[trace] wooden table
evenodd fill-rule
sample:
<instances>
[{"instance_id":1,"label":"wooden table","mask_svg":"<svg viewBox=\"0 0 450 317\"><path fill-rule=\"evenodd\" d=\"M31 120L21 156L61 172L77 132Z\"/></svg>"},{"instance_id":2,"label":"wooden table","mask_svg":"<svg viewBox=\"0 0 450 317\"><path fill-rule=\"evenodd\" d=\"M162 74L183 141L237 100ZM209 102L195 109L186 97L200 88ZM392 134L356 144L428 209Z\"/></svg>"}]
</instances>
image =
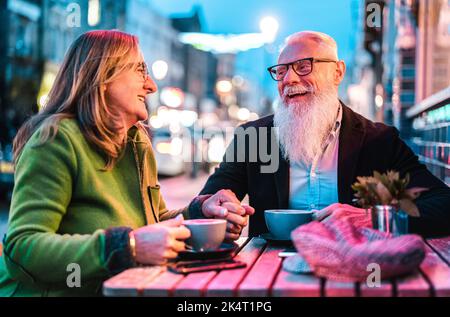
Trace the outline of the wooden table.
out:
<instances>
[{"instance_id":1,"label":"wooden table","mask_svg":"<svg viewBox=\"0 0 450 317\"><path fill-rule=\"evenodd\" d=\"M440 239L432 239L426 241L427 254L419 269L408 276L387 281L382 281L380 287L370 288L364 283L347 283L331 281L311 275L307 275L288 273L282 269L282 259L277 255L285 247L269 245L263 238L242 238L237 241L241 248L235 258L248 263L245 268L229 270L194 273L185 275L172 273L164 267L143 267L129 269L105 281L103 291L105 296L172 296L195 297L204 296L213 297L262 297L273 296L278 297L361 296L383 297L404 296L450 296L450 237Z\"/></svg>"}]
</instances>

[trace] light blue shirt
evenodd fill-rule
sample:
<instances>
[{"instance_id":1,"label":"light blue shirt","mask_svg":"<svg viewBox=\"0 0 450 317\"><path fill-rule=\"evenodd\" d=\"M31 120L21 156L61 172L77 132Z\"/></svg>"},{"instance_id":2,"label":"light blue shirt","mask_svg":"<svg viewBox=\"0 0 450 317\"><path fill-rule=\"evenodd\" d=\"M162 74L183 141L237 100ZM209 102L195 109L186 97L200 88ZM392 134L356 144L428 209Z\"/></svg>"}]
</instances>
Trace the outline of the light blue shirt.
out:
<instances>
[{"instance_id":1,"label":"light blue shirt","mask_svg":"<svg viewBox=\"0 0 450 317\"><path fill-rule=\"evenodd\" d=\"M289 178L290 184L289 205L289 209L310 210L314 209L319 210L324 208L331 204L338 202L337 170L338 164L339 136L340 128L342 117L342 106L340 106L333 132L331 132L323 150L314 160L310 167L300 163L294 162L290 162L290 169Z\"/></svg>"}]
</instances>

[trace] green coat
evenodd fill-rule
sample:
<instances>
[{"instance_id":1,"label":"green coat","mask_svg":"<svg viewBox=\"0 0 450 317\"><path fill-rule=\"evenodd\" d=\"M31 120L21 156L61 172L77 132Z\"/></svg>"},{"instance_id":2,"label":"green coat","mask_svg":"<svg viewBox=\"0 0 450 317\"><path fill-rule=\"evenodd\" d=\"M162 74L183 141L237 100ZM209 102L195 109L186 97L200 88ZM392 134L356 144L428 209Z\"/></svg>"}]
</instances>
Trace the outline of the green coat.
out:
<instances>
[{"instance_id":1,"label":"green coat","mask_svg":"<svg viewBox=\"0 0 450 317\"><path fill-rule=\"evenodd\" d=\"M90 145L82 134L75 119L65 119L60 122L58 132L54 139L38 146L40 130L36 131L27 143L16 165L15 176L15 183L10 210L8 231L3 241L4 246L3 255L0 259L0 296L37 296L100 295L102 282L113 274L108 269L109 258L105 258L105 229L122 226L136 228L171 218L182 212L188 218L187 209L172 211L167 210L159 189L157 178L157 168L149 138L141 128L133 127L128 131L128 142L124 155L111 171L102 171L106 160ZM72 272L71 263L78 264L81 272L81 287L68 287L67 280Z\"/></svg>"}]
</instances>

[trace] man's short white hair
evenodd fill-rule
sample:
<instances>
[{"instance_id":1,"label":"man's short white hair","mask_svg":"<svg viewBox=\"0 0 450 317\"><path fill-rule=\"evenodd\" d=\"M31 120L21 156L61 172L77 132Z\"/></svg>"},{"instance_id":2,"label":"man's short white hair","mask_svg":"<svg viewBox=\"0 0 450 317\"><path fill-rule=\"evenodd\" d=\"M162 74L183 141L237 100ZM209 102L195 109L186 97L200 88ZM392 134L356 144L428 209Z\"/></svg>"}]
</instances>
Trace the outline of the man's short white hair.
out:
<instances>
[{"instance_id":1,"label":"man's short white hair","mask_svg":"<svg viewBox=\"0 0 450 317\"><path fill-rule=\"evenodd\" d=\"M332 58L338 59L337 44L335 40L330 36L324 33L315 31L303 31L292 34L286 38L283 45L280 50L280 52L284 50L287 46L293 44L307 40L310 40L315 42L327 53L327 57ZM319 57L325 57L324 55Z\"/></svg>"}]
</instances>

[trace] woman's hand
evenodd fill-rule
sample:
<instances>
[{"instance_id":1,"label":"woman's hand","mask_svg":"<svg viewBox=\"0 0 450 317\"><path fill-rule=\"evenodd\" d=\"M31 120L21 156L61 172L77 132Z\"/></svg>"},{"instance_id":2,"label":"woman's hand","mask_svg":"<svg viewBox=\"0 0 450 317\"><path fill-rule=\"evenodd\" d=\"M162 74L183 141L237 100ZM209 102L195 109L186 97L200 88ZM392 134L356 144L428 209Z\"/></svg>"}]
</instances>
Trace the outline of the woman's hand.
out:
<instances>
[{"instance_id":1,"label":"woman's hand","mask_svg":"<svg viewBox=\"0 0 450 317\"><path fill-rule=\"evenodd\" d=\"M133 230L135 241L136 261L142 264L161 265L167 262L168 259L176 258L179 252L185 250L185 245L184 240L190 237L190 232L186 227L182 225L184 219L182 215L180 215L175 218L155 224L150 225Z\"/></svg>"},{"instance_id":2,"label":"woman's hand","mask_svg":"<svg viewBox=\"0 0 450 317\"><path fill-rule=\"evenodd\" d=\"M202 206L202 211L205 217L210 218L218 218L227 220L227 230L225 239L229 241L238 239L243 229L248 223L248 216L254 214L255 209L247 205L242 205L234 193L230 190L223 189L219 191L204 202Z\"/></svg>"}]
</instances>

